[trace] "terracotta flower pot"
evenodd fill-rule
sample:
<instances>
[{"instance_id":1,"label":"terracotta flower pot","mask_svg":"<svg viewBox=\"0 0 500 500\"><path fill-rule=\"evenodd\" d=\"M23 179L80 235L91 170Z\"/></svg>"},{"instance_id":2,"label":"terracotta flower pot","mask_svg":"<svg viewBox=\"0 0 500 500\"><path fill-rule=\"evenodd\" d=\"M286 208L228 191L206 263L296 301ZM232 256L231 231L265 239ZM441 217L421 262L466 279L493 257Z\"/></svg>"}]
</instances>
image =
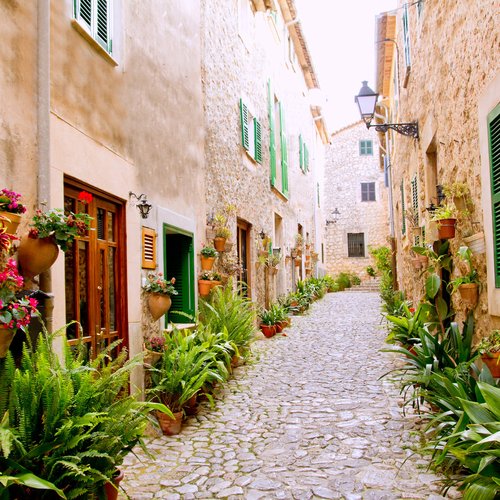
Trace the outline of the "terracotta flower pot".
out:
<instances>
[{"instance_id":1,"label":"terracotta flower pot","mask_svg":"<svg viewBox=\"0 0 500 500\"><path fill-rule=\"evenodd\" d=\"M232 368L239 366L240 360L240 356L236 355L234 355L231 359L231 363L230 363Z\"/></svg>"},{"instance_id":2,"label":"terracotta flower pot","mask_svg":"<svg viewBox=\"0 0 500 500\"><path fill-rule=\"evenodd\" d=\"M156 321L160 318L170 309L171 305L171 299L169 295L157 293L150 293L148 297L148 305L149 309L154 321Z\"/></svg>"},{"instance_id":3,"label":"terracotta flower pot","mask_svg":"<svg viewBox=\"0 0 500 500\"><path fill-rule=\"evenodd\" d=\"M183 418L183 412L182 411L178 412L175 412L173 419L167 415L161 412L155 412L161 429L164 435L170 436L179 434L181 430Z\"/></svg>"},{"instance_id":4,"label":"terracotta flower pot","mask_svg":"<svg viewBox=\"0 0 500 500\"><path fill-rule=\"evenodd\" d=\"M262 324L261 323L260 328L265 337L269 338L273 337L276 333L276 329L275 325L270 325Z\"/></svg>"},{"instance_id":5,"label":"terracotta flower pot","mask_svg":"<svg viewBox=\"0 0 500 500\"><path fill-rule=\"evenodd\" d=\"M5 358L9 350L10 345L15 335L17 330L13 329L0 328L0 358Z\"/></svg>"},{"instance_id":6,"label":"terracotta flower pot","mask_svg":"<svg viewBox=\"0 0 500 500\"><path fill-rule=\"evenodd\" d=\"M451 239L455 237L455 233L456 219L442 219L437 221L438 229L438 239Z\"/></svg>"},{"instance_id":7,"label":"terracotta flower pot","mask_svg":"<svg viewBox=\"0 0 500 500\"><path fill-rule=\"evenodd\" d=\"M153 365L161 359L163 353L154 351L147 349L145 349L146 353L144 357L144 363L146 364Z\"/></svg>"},{"instance_id":8,"label":"terracotta flower pot","mask_svg":"<svg viewBox=\"0 0 500 500\"><path fill-rule=\"evenodd\" d=\"M500 378L500 351L495 353L483 354L481 357L483 363L487 365L491 373L494 378Z\"/></svg>"},{"instance_id":9,"label":"terracotta flower pot","mask_svg":"<svg viewBox=\"0 0 500 500\"><path fill-rule=\"evenodd\" d=\"M214 246L216 250L220 252L224 252L225 250L226 238L225 238L218 237L214 238Z\"/></svg>"},{"instance_id":10,"label":"terracotta flower pot","mask_svg":"<svg viewBox=\"0 0 500 500\"><path fill-rule=\"evenodd\" d=\"M185 403L184 408L186 415L194 415L196 414L198 409L197 400L197 394L195 394Z\"/></svg>"},{"instance_id":11,"label":"terracotta flower pot","mask_svg":"<svg viewBox=\"0 0 500 500\"><path fill-rule=\"evenodd\" d=\"M7 234L15 235L22 218L22 215L3 211L0 211L0 223L0 227L5 227ZM9 220L1 219L2 216Z\"/></svg>"},{"instance_id":12,"label":"terracotta flower pot","mask_svg":"<svg viewBox=\"0 0 500 500\"><path fill-rule=\"evenodd\" d=\"M198 280L198 282L199 294L204 297L209 295L210 291L212 287L212 281L210 280Z\"/></svg>"},{"instance_id":13,"label":"terracotta flower pot","mask_svg":"<svg viewBox=\"0 0 500 500\"><path fill-rule=\"evenodd\" d=\"M485 253L485 243L484 232L480 232L473 235L464 238L464 242L469 248L473 254L481 254Z\"/></svg>"},{"instance_id":14,"label":"terracotta flower pot","mask_svg":"<svg viewBox=\"0 0 500 500\"><path fill-rule=\"evenodd\" d=\"M201 269L209 271L212 270L215 261L215 257L208 257L201 255Z\"/></svg>"},{"instance_id":15,"label":"terracotta flower pot","mask_svg":"<svg viewBox=\"0 0 500 500\"><path fill-rule=\"evenodd\" d=\"M284 327L284 325L282 321L278 322L274 325L276 330L276 333L281 333L283 331Z\"/></svg>"},{"instance_id":16,"label":"terracotta flower pot","mask_svg":"<svg viewBox=\"0 0 500 500\"><path fill-rule=\"evenodd\" d=\"M124 476L124 472L118 469L113 477L111 483L106 483L104 487L107 500L117 500L119 491L119 483L123 480Z\"/></svg>"},{"instance_id":17,"label":"terracotta flower pot","mask_svg":"<svg viewBox=\"0 0 500 500\"><path fill-rule=\"evenodd\" d=\"M211 283L211 289L212 289L218 286L222 285L222 281L216 280L212 280Z\"/></svg>"},{"instance_id":18,"label":"terracotta flower pot","mask_svg":"<svg viewBox=\"0 0 500 500\"><path fill-rule=\"evenodd\" d=\"M479 295L478 284L476 283L470 283L466 284L463 284L458 287L458 290L462 299L465 303L471 307L475 307L477 304Z\"/></svg>"},{"instance_id":19,"label":"terracotta flower pot","mask_svg":"<svg viewBox=\"0 0 500 500\"><path fill-rule=\"evenodd\" d=\"M18 260L23 276L30 279L48 270L53 265L57 258L59 253L59 248L52 237L44 238L30 238L27 234L21 238L18 250Z\"/></svg>"}]
</instances>

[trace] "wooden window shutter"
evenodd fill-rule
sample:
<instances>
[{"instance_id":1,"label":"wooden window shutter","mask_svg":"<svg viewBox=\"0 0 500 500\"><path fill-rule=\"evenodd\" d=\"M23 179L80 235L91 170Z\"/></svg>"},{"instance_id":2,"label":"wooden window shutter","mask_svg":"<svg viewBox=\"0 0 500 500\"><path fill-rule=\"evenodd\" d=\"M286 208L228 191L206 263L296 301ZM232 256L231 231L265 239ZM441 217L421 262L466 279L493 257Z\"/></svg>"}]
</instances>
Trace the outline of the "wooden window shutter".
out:
<instances>
[{"instance_id":1,"label":"wooden window shutter","mask_svg":"<svg viewBox=\"0 0 500 500\"><path fill-rule=\"evenodd\" d=\"M488 126L489 144L490 160L491 176L492 210L493 232L494 259L495 287L500 289L500 105L497 105L495 109L488 115Z\"/></svg>"},{"instance_id":2,"label":"wooden window shutter","mask_svg":"<svg viewBox=\"0 0 500 500\"><path fill-rule=\"evenodd\" d=\"M402 223L402 234L405 235L406 233L406 222L405 213L406 207L405 203L404 190L404 182L402 179L400 187L401 191L401 203Z\"/></svg>"},{"instance_id":3,"label":"wooden window shutter","mask_svg":"<svg viewBox=\"0 0 500 500\"><path fill-rule=\"evenodd\" d=\"M412 197L412 207L415 219L418 225L419 221L419 213L418 192L418 185L417 176L415 175L412 179L411 183Z\"/></svg>"},{"instance_id":4,"label":"wooden window shutter","mask_svg":"<svg viewBox=\"0 0 500 500\"><path fill-rule=\"evenodd\" d=\"M299 164L300 168L304 173L304 145L302 137L302 135L299 135Z\"/></svg>"},{"instance_id":5,"label":"wooden window shutter","mask_svg":"<svg viewBox=\"0 0 500 500\"><path fill-rule=\"evenodd\" d=\"M260 122L255 118L254 119L254 128L255 150L255 159L258 163L262 164L262 131Z\"/></svg>"},{"instance_id":6,"label":"wooden window shutter","mask_svg":"<svg viewBox=\"0 0 500 500\"><path fill-rule=\"evenodd\" d=\"M242 140L242 144L245 150L249 151L249 139L248 108L240 97L240 116L241 126Z\"/></svg>"},{"instance_id":7,"label":"wooden window shutter","mask_svg":"<svg viewBox=\"0 0 500 500\"><path fill-rule=\"evenodd\" d=\"M270 140L270 177L271 185L275 187L276 181L276 152L275 129L275 124L274 101L274 95L272 87L271 80L268 80L268 106L269 118Z\"/></svg>"},{"instance_id":8,"label":"wooden window shutter","mask_svg":"<svg viewBox=\"0 0 500 500\"><path fill-rule=\"evenodd\" d=\"M287 138L285 128L284 111L282 103L280 101L279 105L280 119L280 130L281 152L281 157L282 179L282 193L286 196L288 196L288 166L287 143Z\"/></svg>"},{"instance_id":9,"label":"wooden window shutter","mask_svg":"<svg viewBox=\"0 0 500 500\"><path fill-rule=\"evenodd\" d=\"M142 268L147 269L156 269L156 241L157 235L154 229L143 227L142 230Z\"/></svg>"}]
</instances>

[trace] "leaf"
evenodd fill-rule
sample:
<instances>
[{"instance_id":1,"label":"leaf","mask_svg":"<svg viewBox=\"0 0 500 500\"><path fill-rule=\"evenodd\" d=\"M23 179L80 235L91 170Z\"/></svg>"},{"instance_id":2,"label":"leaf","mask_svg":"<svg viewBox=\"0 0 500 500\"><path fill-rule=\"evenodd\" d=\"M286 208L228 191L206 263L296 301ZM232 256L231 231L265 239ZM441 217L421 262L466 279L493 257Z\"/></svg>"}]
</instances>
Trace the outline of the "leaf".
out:
<instances>
[{"instance_id":1,"label":"leaf","mask_svg":"<svg viewBox=\"0 0 500 500\"><path fill-rule=\"evenodd\" d=\"M465 492L464 496L464 500L494 500L498 490L492 482L488 482L484 481L481 482L477 481L469 484Z\"/></svg>"},{"instance_id":2,"label":"leaf","mask_svg":"<svg viewBox=\"0 0 500 500\"><path fill-rule=\"evenodd\" d=\"M34 474L30 473L24 473L14 476L6 476L0 475L0 483L7 487L12 484L19 484L31 488L37 489L50 490L56 492L61 498L65 499L66 497L63 491L58 488L52 483L42 479Z\"/></svg>"},{"instance_id":3,"label":"leaf","mask_svg":"<svg viewBox=\"0 0 500 500\"><path fill-rule=\"evenodd\" d=\"M460 400L462 403L464 410L467 414L472 422L479 424L493 422L496 420L494 416L486 407L479 403L467 400L461 399Z\"/></svg>"},{"instance_id":4,"label":"leaf","mask_svg":"<svg viewBox=\"0 0 500 500\"><path fill-rule=\"evenodd\" d=\"M447 317L448 311L448 306L446 302L442 297L438 296L436 299L436 308L440 319L443 319Z\"/></svg>"},{"instance_id":5,"label":"leaf","mask_svg":"<svg viewBox=\"0 0 500 500\"><path fill-rule=\"evenodd\" d=\"M429 298L433 299L437 294L440 288L441 284L441 280L439 276L435 273L432 273L427 279L425 285L426 293Z\"/></svg>"},{"instance_id":6,"label":"leaf","mask_svg":"<svg viewBox=\"0 0 500 500\"><path fill-rule=\"evenodd\" d=\"M494 413L498 420L500 420L500 388L494 387L493 385L482 383L484 382L478 382L479 388L484 398L489 409Z\"/></svg>"}]
</instances>

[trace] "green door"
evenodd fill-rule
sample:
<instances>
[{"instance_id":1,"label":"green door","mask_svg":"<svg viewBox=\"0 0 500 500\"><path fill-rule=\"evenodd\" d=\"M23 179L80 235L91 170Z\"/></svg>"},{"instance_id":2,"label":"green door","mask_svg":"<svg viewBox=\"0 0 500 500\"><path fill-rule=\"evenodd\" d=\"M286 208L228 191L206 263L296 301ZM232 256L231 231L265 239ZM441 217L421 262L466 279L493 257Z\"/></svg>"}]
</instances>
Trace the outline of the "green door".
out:
<instances>
[{"instance_id":1,"label":"green door","mask_svg":"<svg viewBox=\"0 0 500 500\"><path fill-rule=\"evenodd\" d=\"M168 322L181 323L189 323L193 321L178 311L188 315L193 318L195 313L194 290L194 255L193 236L170 226L165 226L164 232L165 240L165 274L167 279L175 277L176 281L175 285L178 295L172 296L172 304L169 312L166 318Z\"/></svg>"}]
</instances>

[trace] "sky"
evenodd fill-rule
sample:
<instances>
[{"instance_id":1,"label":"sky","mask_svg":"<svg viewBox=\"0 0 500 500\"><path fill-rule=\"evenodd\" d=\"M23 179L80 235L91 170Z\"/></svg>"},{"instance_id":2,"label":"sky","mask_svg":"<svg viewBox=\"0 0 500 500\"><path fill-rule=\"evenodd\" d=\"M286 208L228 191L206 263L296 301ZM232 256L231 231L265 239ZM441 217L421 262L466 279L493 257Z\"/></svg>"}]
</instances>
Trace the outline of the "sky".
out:
<instances>
[{"instance_id":1,"label":"sky","mask_svg":"<svg viewBox=\"0 0 500 500\"><path fill-rule=\"evenodd\" d=\"M354 96L359 92L363 80L368 80L368 84L373 90L375 86L375 15L395 9L397 5L397 0L295 0L298 14L319 82L326 99L323 110L329 133L333 132L360 119L358 108L354 101Z\"/></svg>"}]
</instances>

